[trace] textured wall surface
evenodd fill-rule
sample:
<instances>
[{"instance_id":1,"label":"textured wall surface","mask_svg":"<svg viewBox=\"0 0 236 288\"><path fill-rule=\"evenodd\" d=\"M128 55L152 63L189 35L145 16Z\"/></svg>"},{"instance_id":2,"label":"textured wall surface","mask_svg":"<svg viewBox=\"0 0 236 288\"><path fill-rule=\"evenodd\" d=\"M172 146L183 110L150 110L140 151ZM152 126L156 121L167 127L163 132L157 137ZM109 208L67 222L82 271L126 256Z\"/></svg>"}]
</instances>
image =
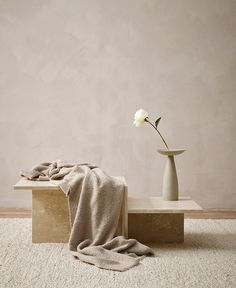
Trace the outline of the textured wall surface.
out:
<instances>
[{"instance_id":1,"label":"textured wall surface","mask_svg":"<svg viewBox=\"0 0 236 288\"><path fill-rule=\"evenodd\" d=\"M31 196L29 192L13 191L13 184L18 180L20 169L27 169L39 162L56 159L96 163L111 175L125 175L129 186L129 194L138 196L160 195L165 159L155 151L164 146L151 127L134 128L132 123L134 112L140 108L147 109L151 117L163 116L159 127L171 147L186 148L187 152L176 159L181 194L191 196L206 208L236 208L236 158L235 154L236 134L236 0L178 0L174 1L146 0L108 0L96 1L76 0L70 1L62 0L48 1L10 0L0 2L0 184L0 207L31 208Z\"/></svg>"}]
</instances>

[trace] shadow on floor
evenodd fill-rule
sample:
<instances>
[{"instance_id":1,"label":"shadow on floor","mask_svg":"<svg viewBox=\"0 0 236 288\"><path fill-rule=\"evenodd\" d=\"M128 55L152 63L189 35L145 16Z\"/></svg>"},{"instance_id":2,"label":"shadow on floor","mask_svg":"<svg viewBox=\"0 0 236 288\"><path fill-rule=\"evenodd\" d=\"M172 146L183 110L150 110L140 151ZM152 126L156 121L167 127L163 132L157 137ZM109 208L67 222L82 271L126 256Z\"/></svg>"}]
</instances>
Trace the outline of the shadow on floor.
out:
<instances>
[{"instance_id":1,"label":"shadow on floor","mask_svg":"<svg viewBox=\"0 0 236 288\"><path fill-rule=\"evenodd\" d=\"M177 249L212 249L212 250L216 249L227 250L231 250L231 249L236 251L236 233L227 233L229 232L221 233L199 233L194 232L196 233L186 233L185 235L185 239L184 243L150 243L148 244L152 247L159 248L164 247L162 248Z\"/></svg>"}]
</instances>

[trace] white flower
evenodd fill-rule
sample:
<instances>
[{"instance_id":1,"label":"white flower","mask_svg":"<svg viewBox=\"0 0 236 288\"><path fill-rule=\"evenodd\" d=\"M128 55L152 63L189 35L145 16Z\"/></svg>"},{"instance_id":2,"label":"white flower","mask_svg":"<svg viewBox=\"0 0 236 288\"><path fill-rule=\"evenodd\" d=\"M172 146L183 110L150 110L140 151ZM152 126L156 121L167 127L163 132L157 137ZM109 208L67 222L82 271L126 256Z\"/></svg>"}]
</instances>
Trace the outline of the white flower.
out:
<instances>
[{"instance_id":1,"label":"white flower","mask_svg":"<svg viewBox=\"0 0 236 288\"><path fill-rule=\"evenodd\" d=\"M145 120L148 116L148 112L147 112L142 109L141 109L137 111L134 116L134 120L133 124L137 127L140 127L143 123L144 125Z\"/></svg>"}]
</instances>

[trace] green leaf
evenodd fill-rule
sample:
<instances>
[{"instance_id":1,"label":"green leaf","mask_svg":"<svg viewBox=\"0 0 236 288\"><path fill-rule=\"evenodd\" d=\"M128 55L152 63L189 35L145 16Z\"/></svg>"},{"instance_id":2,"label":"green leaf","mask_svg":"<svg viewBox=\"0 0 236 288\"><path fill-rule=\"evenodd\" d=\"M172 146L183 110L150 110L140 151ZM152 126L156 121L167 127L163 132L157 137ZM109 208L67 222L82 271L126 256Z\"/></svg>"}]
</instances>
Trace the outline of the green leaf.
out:
<instances>
[{"instance_id":1,"label":"green leaf","mask_svg":"<svg viewBox=\"0 0 236 288\"><path fill-rule=\"evenodd\" d=\"M161 119L161 117L159 117L155 122L155 123L156 129Z\"/></svg>"}]
</instances>

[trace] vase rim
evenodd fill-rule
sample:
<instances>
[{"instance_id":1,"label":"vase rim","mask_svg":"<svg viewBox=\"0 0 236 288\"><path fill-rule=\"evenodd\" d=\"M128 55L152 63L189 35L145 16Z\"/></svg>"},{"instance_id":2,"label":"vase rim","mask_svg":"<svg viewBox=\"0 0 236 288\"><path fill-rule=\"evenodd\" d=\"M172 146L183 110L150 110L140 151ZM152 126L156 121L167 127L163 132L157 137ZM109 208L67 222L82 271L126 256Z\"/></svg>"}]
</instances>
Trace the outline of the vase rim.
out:
<instances>
[{"instance_id":1,"label":"vase rim","mask_svg":"<svg viewBox=\"0 0 236 288\"><path fill-rule=\"evenodd\" d=\"M173 156L181 154L187 150L184 149L159 149L157 150L160 154L168 156Z\"/></svg>"}]
</instances>

